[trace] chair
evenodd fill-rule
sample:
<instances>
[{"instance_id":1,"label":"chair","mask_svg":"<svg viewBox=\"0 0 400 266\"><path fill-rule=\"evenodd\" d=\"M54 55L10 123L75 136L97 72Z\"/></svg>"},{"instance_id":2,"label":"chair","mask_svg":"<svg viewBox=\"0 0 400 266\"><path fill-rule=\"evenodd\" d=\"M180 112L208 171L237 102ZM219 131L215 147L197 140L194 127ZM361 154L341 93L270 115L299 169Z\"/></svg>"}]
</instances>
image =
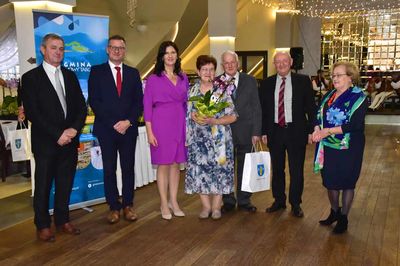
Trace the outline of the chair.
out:
<instances>
[{"instance_id":1,"label":"chair","mask_svg":"<svg viewBox=\"0 0 400 266\"><path fill-rule=\"evenodd\" d=\"M386 104L391 107L389 108L393 111L395 111L397 105L399 105L400 101L400 97L397 95L392 95L390 96L385 100L384 104Z\"/></svg>"}]
</instances>

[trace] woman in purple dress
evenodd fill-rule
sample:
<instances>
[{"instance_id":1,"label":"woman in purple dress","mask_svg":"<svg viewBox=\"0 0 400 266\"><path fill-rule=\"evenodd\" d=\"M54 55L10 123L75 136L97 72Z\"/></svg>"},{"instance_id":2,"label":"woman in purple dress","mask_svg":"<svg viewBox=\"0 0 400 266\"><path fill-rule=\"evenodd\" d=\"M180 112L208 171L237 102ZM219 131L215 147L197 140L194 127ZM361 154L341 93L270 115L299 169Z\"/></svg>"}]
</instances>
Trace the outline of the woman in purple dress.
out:
<instances>
[{"instance_id":1,"label":"woman in purple dress","mask_svg":"<svg viewBox=\"0 0 400 266\"><path fill-rule=\"evenodd\" d=\"M181 70L181 66L178 49L175 43L170 41L165 41L160 45L155 66L154 72L147 80L144 93L144 118L146 125L147 135L150 146L152 164L157 165L157 184L161 201L161 215L163 219L170 220L172 216L170 209L175 216L181 217L185 216L177 203L177 195L180 175L179 164L187 161L187 151L185 145L185 120L187 104L187 93L189 85L188 78Z\"/></svg>"}]
</instances>

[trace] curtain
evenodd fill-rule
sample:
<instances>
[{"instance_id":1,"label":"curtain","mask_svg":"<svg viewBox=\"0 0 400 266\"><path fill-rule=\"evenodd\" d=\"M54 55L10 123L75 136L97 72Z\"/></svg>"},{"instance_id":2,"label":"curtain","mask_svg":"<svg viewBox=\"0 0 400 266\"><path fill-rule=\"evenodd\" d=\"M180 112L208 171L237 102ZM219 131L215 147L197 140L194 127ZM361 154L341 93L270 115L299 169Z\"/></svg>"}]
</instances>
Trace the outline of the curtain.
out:
<instances>
[{"instance_id":1,"label":"curtain","mask_svg":"<svg viewBox=\"0 0 400 266\"><path fill-rule=\"evenodd\" d=\"M11 68L19 64L18 55L18 48L17 43L16 28L14 23L12 23L8 29L4 31L4 32L0 37L0 71L3 71Z\"/></svg>"}]
</instances>

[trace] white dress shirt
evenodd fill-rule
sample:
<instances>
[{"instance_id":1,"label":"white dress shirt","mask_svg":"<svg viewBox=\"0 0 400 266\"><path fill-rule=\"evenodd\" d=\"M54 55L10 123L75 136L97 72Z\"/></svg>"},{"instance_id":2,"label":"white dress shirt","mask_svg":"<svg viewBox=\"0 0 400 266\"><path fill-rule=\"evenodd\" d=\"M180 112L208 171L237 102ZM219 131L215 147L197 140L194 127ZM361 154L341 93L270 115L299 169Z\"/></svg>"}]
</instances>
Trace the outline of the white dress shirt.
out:
<instances>
[{"instance_id":1,"label":"white dress shirt","mask_svg":"<svg viewBox=\"0 0 400 266\"><path fill-rule=\"evenodd\" d=\"M121 77L121 83L123 79L123 64L121 63L120 65L116 65L114 64L110 61L109 60L109 64L112 71L115 83L117 85L116 81L117 69L116 71L115 67L120 67Z\"/></svg>"},{"instance_id":2,"label":"white dress shirt","mask_svg":"<svg viewBox=\"0 0 400 266\"><path fill-rule=\"evenodd\" d=\"M60 66L56 67L50 64L45 61L43 61L43 67L50 81L53 86L54 90L56 90L55 77L56 68L57 69L59 69L59 77L63 90L64 95L66 95L65 92L65 85L63 75Z\"/></svg>"},{"instance_id":3,"label":"white dress shirt","mask_svg":"<svg viewBox=\"0 0 400 266\"><path fill-rule=\"evenodd\" d=\"M236 89L238 87L239 77L239 71L237 71L235 75L232 77L229 75L225 73L225 77L228 79L235 78L235 83L234 81Z\"/></svg>"}]
</instances>

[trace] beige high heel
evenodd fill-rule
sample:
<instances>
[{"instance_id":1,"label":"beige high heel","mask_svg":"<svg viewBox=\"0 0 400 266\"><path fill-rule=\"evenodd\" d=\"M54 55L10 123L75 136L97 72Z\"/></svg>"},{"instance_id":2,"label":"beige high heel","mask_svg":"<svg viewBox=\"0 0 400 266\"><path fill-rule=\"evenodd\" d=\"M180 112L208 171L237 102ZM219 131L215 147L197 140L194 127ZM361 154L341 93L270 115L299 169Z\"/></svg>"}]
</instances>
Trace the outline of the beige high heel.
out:
<instances>
[{"instance_id":1,"label":"beige high heel","mask_svg":"<svg viewBox=\"0 0 400 266\"><path fill-rule=\"evenodd\" d=\"M221 219L221 211L219 210L214 210L211 215L211 217L213 220L217 220Z\"/></svg>"},{"instance_id":2,"label":"beige high heel","mask_svg":"<svg viewBox=\"0 0 400 266\"><path fill-rule=\"evenodd\" d=\"M174 216L179 217L185 217L185 213L181 210L180 209L176 210L174 210L171 203L169 202L168 201L168 206L169 208L172 212Z\"/></svg>"},{"instance_id":3,"label":"beige high heel","mask_svg":"<svg viewBox=\"0 0 400 266\"><path fill-rule=\"evenodd\" d=\"M203 209L200 213L198 217L200 218L198 219L208 219L210 217L211 211L209 210L205 210Z\"/></svg>"},{"instance_id":4,"label":"beige high heel","mask_svg":"<svg viewBox=\"0 0 400 266\"><path fill-rule=\"evenodd\" d=\"M161 214L162 219L167 220L171 220L172 219L172 215L173 214L169 213L166 214L162 212L162 208L160 208Z\"/></svg>"}]
</instances>

